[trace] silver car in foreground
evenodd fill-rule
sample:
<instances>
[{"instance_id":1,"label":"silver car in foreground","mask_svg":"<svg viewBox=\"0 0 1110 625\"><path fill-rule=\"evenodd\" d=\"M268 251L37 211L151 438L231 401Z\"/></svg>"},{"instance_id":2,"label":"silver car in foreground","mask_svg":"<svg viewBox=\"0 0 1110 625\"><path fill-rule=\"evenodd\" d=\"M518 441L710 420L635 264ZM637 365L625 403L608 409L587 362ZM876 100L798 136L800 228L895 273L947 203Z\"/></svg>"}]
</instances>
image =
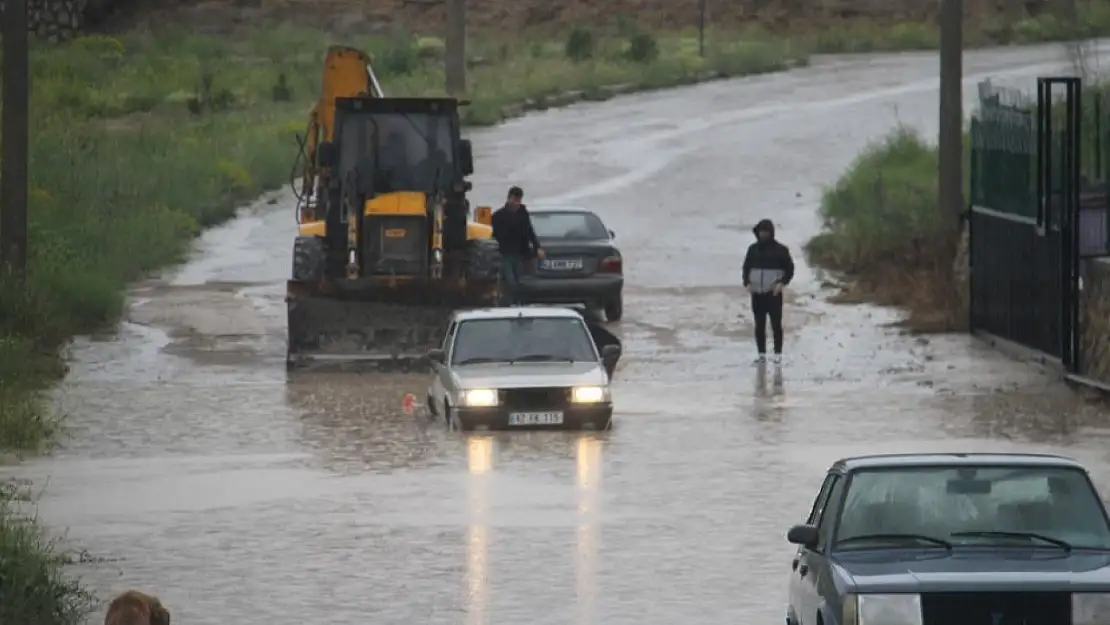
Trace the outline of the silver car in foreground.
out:
<instances>
[{"instance_id":1,"label":"silver car in foreground","mask_svg":"<svg viewBox=\"0 0 1110 625\"><path fill-rule=\"evenodd\" d=\"M428 352L435 371L427 393L427 404L433 414L442 418L455 429L580 428L608 429L611 425L613 407L610 395L610 380L621 354L620 340L599 324L588 323L576 310L559 307L523 306L460 311L452 316L442 347Z\"/></svg>"}]
</instances>

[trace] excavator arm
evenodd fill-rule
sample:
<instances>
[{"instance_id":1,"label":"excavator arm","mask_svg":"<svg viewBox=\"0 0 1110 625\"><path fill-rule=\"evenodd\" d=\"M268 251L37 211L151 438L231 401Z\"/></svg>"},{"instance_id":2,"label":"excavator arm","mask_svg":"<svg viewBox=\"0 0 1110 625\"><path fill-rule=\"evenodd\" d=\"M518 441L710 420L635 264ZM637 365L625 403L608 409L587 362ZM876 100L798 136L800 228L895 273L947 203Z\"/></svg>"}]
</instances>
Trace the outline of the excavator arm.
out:
<instances>
[{"instance_id":1,"label":"excavator arm","mask_svg":"<svg viewBox=\"0 0 1110 625\"><path fill-rule=\"evenodd\" d=\"M320 96L310 114L305 143L306 163L303 171L300 196L302 205L298 211L300 223L321 220L322 216L316 214L317 191L326 187L330 172L318 166L319 146L323 143L332 143L335 137L336 98L363 97L385 98L384 93L372 65L370 56L361 50L344 46L332 46L328 50L325 60Z\"/></svg>"}]
</instances>

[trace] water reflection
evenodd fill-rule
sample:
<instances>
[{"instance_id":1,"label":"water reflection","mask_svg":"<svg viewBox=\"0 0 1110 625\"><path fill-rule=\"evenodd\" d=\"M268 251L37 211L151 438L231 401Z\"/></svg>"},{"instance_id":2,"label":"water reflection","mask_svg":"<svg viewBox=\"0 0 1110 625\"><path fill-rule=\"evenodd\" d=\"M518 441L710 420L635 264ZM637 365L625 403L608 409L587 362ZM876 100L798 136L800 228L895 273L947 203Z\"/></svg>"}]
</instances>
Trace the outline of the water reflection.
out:
<instances>
[{"instance_id":1,"label":"water reflection","mask_svg":"<svg viewBox=\"0 0 1110 625\"><path fill-rule=\"evenodd\" d=\"M768 388L767 371L767 365L761 364L757 368L755 384L753 413L758 421L780 421L783 415L784 409L783 402L785 398L785 393L782 366L778 364L774 364L770 388Z\"/></svg>"},{"instance_id":2,"label":"water reflection","mask_svg":"<svg viewBox=\"0 0 1110 625\"><path fill-rule=\"evenodd\" d=\"M597 567L600 527L600 487L602 459L602 442L594 436L585 436L577 440L576 459L576 487L578 503L578 516L576 562L576 584L579 612L578 623L590 623L595 621L594 615L597 587Z\"/></svg>"},{"instance_id":3,"label":"water reflection","mask_svg":"<svg viewBox=\"0 0 1110 625\"><path fill-rule=\"evenodd\" d=\"M490 436L472 436L467 439L467 454L469 478L468 487L470 514L470 523L467 534L467 624L474 625L488 623L489 589L489 514L490 500L489 475L495 467L496 457L496 440Z\"/></svg>"},{"instance_id":4,"label":"water reflection","mask_svg":"<svg viewBox=\"0 0 1110 625\"><path fill-rule=\"evenodd\" d=\"M493 520L491 478L498 467L503 444L517 441L512 437L473 435L466 439L468 478L469 525L467 529L467 579L466 621L467 625L485 625L491 622L490 569L489 552ZM574 501L576 538L574 551L576 600L578 610L577 623L595 623L598 577L598 557L601 522L601 473L603 454L603 440L594 434L587 434L573 439L575 468L574 475L575 497ZM567 439L556 440L548 438L549 443L570 443ZM510 458L505 461L512 467L515 460Z\"/></svg>"}]
</instances>

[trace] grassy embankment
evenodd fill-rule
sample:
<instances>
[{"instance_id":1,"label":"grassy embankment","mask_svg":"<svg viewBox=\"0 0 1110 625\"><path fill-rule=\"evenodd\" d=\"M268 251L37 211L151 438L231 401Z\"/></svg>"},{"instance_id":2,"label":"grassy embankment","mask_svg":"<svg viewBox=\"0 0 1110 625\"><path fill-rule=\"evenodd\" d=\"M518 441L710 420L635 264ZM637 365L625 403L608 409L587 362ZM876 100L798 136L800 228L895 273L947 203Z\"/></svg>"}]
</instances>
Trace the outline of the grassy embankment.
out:
<instances>
[{"instance_id":1,"label":"grassy embankment","mask_svg":"<svg viewBox=\"0 0 1110 625\"><path fill-rule=\"evenodd\" d=\"M942 241L937 192L938 155L936 147L911 129L900 127L886 137L865 149L836 183L824 191L819 210L825 229L806 244L805 250L810 264L842 274L848 278L835 300L844 303L868 302L907 308L910 314L907 324L911 329L957 329L962 319L957 301L958 294L950 279L953 259L938 254Z\"/></svg>"}]
</instances>

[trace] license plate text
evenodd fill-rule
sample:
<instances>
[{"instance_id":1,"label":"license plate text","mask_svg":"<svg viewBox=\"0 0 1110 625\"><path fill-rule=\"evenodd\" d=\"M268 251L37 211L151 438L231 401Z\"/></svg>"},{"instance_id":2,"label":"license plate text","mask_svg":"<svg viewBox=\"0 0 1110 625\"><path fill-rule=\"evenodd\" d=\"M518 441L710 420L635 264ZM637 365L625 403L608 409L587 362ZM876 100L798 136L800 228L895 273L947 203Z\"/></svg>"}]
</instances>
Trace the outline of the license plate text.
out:
<instances>
[{"instance_id":1,"label":"license plate text","mask_svg":"<svg viewBox=\"0 0 1110 625\"><path fill-rule=\"evenodd\" d=\"M510 413L508 421L508 425L555 425L562 424L564 416L562 412L558 411L552 411L548 412L518 412Z\"/></svg>"}]
</instances>

